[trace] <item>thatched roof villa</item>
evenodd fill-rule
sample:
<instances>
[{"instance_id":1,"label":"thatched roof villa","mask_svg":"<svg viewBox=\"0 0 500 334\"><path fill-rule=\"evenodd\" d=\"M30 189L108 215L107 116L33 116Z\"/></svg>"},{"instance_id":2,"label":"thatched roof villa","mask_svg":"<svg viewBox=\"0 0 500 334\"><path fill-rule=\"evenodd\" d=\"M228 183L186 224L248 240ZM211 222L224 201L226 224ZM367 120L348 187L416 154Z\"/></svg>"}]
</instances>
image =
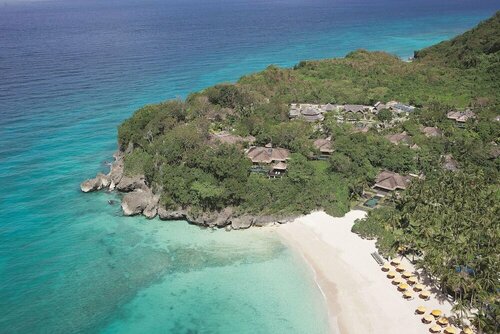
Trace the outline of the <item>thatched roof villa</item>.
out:
<instances>
[{"instance_id":1,"label":"thatched roof villa","mask_svg":"<svg viewBox=\"0 0 500 334\"><path fill-rule=\"evenodd\" d=\"M406 131L397 134L387 135L384 137L389 140L392 143L396 145L402 144L407 145L409 145L411 141L411 136L408 135Z\"/></svg>"},{"instance_id":2,"label":"thatched roof villa","mask_svg":"<svg viewBox=\"0 0 500 334\"><path fill-rule=\"evenodd\" d=\"M411 181L412 177L410 176L404 176L394 172L388 171L383 171L379 173L372 188L378 193L383 195L388 193L399 190L405 190Z\"/></svg>"},{"instance_id":3,"label":"thatched roof villa","mask_svg":"<svg viewBox=\"0 0 500 334\"><path fill-rule=\"evenodd\" d=\"M250 148L247 152L247 157L255 164L268 164L280 162L286 162L290 157L290 153L287 149L279 148L274 148L269 144L264 147L254 147Z\"/></svg>"},{"instance_id":4,"label":"thatched roof villa","mask_svg":"<svg viewBox=\"0 0 500 334\"><path fill-rule=\"evenodd\" d=\"M425 127L420 131L427 137L438 137L442 135L442 134L441 130L435 127Z\"/></svg>"},{"instance_id":5,"label":"thatched roof villa","mask_svg":"<svg viewBox=\"0 0 500 334\"><path fill-rule=\"evenodd\" d=\"M323 155L329 155L334 152L334 150L332 146L331 137L329 137L325 139L319 139L315 140L313 144L316 149Z\"/></svg>"},{"instance_id":6,"label":"thatched roof villa","mask_svg":"<svg viewBox=\"0 0 500 334\"><path fill-rule=\"evenodd\" d=\"M468 121L470 119L472 119L476 117L476 115L472 110L468 109L464 111L451 111L447 113L447 118L451 120L453 120L460 123L464 123Z\"/></svg>"}]
</instances>

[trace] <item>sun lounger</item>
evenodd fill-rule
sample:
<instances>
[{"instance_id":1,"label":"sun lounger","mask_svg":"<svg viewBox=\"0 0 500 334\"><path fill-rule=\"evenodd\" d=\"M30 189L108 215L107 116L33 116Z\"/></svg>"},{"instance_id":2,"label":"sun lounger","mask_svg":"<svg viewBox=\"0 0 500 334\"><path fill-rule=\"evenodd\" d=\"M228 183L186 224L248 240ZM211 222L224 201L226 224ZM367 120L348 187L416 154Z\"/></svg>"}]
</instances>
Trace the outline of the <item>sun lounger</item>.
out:
<instances>
[{"instance_id":1,"label":"sun lounger","mask_svg":"<svg viewBox=\"0 0 500 334\"><path fill-rule=\"evenodd\" d=\"M373 253L370 254L381 267L384 263L384 261L381 257L377 252L373 252Z\"/></svg>"}]
</instances>

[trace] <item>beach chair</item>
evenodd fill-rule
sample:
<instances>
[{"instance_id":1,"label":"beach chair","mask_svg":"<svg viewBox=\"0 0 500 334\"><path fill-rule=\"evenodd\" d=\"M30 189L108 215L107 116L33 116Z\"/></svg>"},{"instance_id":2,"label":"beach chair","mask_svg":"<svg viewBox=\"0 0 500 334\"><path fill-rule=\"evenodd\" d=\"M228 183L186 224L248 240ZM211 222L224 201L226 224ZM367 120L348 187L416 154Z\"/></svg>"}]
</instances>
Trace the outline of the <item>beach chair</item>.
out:
<instances>
[{"instance_id":1,"label":"beach chair","mask_svg":"<svg viewBox=\"0 0 500 334\"><path fill-rule=\"evenodd\" d=\"M372 254L371 252L371 255L377 263L381 266L384 264L384 260L381 257L377 252L373 252Z\"/></svg>"}]
</instances>

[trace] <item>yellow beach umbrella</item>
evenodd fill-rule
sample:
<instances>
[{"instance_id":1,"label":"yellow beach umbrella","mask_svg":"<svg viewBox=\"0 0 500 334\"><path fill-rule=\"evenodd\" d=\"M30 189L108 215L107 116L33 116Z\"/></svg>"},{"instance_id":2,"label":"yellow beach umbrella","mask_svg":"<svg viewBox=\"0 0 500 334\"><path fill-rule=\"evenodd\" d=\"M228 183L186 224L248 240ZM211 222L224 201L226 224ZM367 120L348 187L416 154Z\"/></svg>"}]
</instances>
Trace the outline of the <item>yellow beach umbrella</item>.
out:
<instances>
[{"instance_id":1,"label":"yellow beach umbrella","mask_svg":"<svg viewBox=\"0 0 500 334\"><path fill-rule=\"evenodd\" d=\"M424 290L419 293L420 298L425 299L429 298L430 296L430 292L426 290Z\"/></svg>"},{"instance_id":2,"label":"yellow beach umbrella","mask_svg":"<svg viewBox=\"0 0 500 334\"><path fill-rule=\"evenodd\" d=\"M416 313L420 314L424 314L426 312L426 308L423 306L419 306L418 308L417 306Z\"/></svg>"},{"instance_id":3,"label":"yellow beach umbrella","mask_svg":"<svg viewBox=\"0 0 500 334\"><path fill-rule=\"evenodd\" d=\"M399 278L396 278L392 281L394 285L398 285L403 283L403 280L402 279L398 277Z\"/></svg>"},{"instance_id":4,"label":"yellow beach umbrella","mask_svg":"<svg viewBox=\"0 0 500 334\"><path fill-rule=\"evenodd\" d=\"M387 273L387 277L392 279L393 278L395 277L397 273L394 271L390 271Z\"/></svg>"},{"instance_id":5,"label":"yellow beach umbrella","mask_svg":"<svg viewBox=\"0 0 500 334\"><path fill-rule=\"evenodd\" d=\"M413 293L409 291L406 291L403 293L403 297L406 299L414 298L413 297Z\"/></svg>"},{"instance_id":6,"label":"yellow beach umbrella","mask_svg":"<svg viewBox=\"0 0 500 334\"><path fill-rule=\"evenodd\" d=\"M426 323L427 324L432 323L430 322L434 321L434 317L430 315L427 315L422 318L422 322Z\"/></svg>"},{"instance_id":7,"label":"yellow beach umbrella","mask_svg":"<svg viewBox=\"0 0 500 334\"><path fill-rule=\"evenodd\" d=\"M396 271L400 272L404 272L405 271L405 267L401 265L399 265L396 267Z\"/></svg>"},{"instance_id":8,"label":"yellow beach umbrella","mask_svg":"<svg viewBox=\"0 0 500 334\"><path fill-rule=\"evenodd\" d=\"M390 265L387 263L385 263L382 267L382 269L381 267L382 271L389 271L390 269Z\"/></svg>"},{"instance_id":9,"label":"yellow beach umbrella","mask_svg":"<svg viewBox=\"0 0 500 334\"><path fill-rule=\"evenodd\" d=\"M449 322L447 318L446 317L442 317L438 319L437 322L438 324L443 325L447 325Z\"/></svg>"},{"instance_id":10,"label":"yellow beach umbrella","mask_svg":"<svg viewBox=\"0 0 500 334\"><path fill-rule=\"evenodd\" d=\"M395 266L397 266L401 264L401 260L397 259L393 259L391 260L391 264L393 264Z\"/></svg>"},{"instance_id":11,"label":"yellow beach umbrella","mask_svg":"<svg viewBox=\"0 0 500 334\"><path fill-rule=\"evenodd\" d=\"M417 277L413 276L412 276L408 278L407 282L410 284L414 284L418 282L418 281Z\"/></svg>"},{"instance_id":12,"label":"yellow beach umbrella","mask_svg":"<svg viewBox=\"0 0 500 334\"><path fill-rule=\"evenodd\" d=\"M450 326L445 329L445 333L452 334L456 334L457 332L455 328Z\"/></svg>"},{"instance_id":13,"label":"yellow beach umbrella","mask_svg":"<svg viewBox=\"0 0 500 334\"><path fill-rule=\"evenodd\" d=\"M473 330L469 327L464 327L466 328L463 328L462 332L465 334L473 334Z\"/></svg>"},{"instance_id":14,"label":"yellow beach umbrella","mask_svg":"<svg viewBox=\"0 0 500 334\"><path fill-rule=\"evenodd\" d=\"M442 311L438 309L434 309L433 311L432 309L431 315L433 315L435 317L440 317L442 315Z\"/></svg>"},{"instance_id":15,"label":"yellow beach umbrella","mask_svg":"<svg viewBox=\"0 0 500 334\"><path fill-rule=\"evenodd\" d=\"M408 284L403 283L398 285L398 289L399 289L403 291L405 291L409 289L409 288Z\"/></svg>"},{"instance_id":16,"label":"yellow beach umbrella","mask_svg":"<svg viewBox=\"0 0 500 334\"><path fill-rule=\"evenodd\" d=\"M408 271L404 271L402 274L402 275L404 278L408 278L412 276L412 273Z\"/></svg>"},{"instance_id":17,"label":"yellow beach umbrella","mask_svg":"<svg viewBox=\"0 0 500 334\"><path fill-rule=\"evenodd\" d=\"M430 330L433 333L440 333L441 331L441 327L437 325L435 325L431 327Z\"/></svg>"},{"instance_id":18,"label":"yellow beach umbrella","mask_svg":"<svg viewBox=\"0 0 500 334\"><path fill-rule=\"evenodd\" d=\"M414 290L417 291L421 291L426 287L422 284L417 284L414 286Z\"/></svg>"}]
</instances>

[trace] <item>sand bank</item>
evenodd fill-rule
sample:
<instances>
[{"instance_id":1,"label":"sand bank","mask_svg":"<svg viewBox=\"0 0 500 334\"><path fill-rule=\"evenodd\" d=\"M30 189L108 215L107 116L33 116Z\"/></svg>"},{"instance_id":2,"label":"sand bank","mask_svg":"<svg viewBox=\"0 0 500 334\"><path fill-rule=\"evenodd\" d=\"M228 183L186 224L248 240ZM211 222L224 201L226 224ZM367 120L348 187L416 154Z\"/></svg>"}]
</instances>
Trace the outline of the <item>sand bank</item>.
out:
<instances>
[{"instance_id":1,"label":"sand bank","mask_svg":"<svg viewBox=\"0 0 500 334\"><path fill-rule=\"evenodd\" d=\"M421 305L430 310L437 308L442 310L446 316L451 316L451 304L440 296L433 294L430 300L424 301L416 297L410 301L403 299L402 295L386 276L370 254L376 251L375 241L363 240L351 231L354 221L365 216L365 212L356 210L350 212L341 218L334 218L323 212L316 212L300 218L292 223L279 226L278 232L290 246L302 256L313 269L317 282L325 297L328 306L332 332L337 333L429 333L429 326L421 322L422 317L414 314L415 309ZM403 258L403 263L408 270L415 271L410 263Z\"/></svg>"}]
</instances>

